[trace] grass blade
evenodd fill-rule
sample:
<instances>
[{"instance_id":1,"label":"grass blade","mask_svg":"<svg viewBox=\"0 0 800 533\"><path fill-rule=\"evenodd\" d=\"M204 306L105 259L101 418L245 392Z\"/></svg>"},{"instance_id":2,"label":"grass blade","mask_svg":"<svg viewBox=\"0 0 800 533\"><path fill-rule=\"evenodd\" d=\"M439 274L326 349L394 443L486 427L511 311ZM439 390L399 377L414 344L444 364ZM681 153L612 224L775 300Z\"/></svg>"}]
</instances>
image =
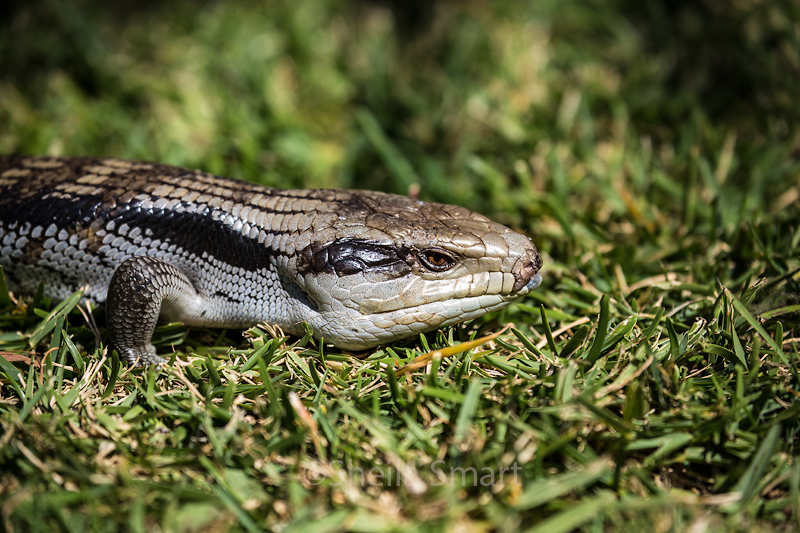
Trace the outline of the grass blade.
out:
<instances>
[{"instance_id":1,"label":"grass blade","mask_svg":"<svg viewBox=\"0 0 800 533\"><path fill-rule=\"evenodd\" d=\"M609 295L603 295L600 302L600 314L596 329L595 339L587 357L587 362L594 364L601 355L603 346L605 342L608 331L609 315Z\"/></svg>"},{"instance_id":2,"label":"grass blade","mask_svg":"<svg viewBox=\"0 0 800 533\"><path fill-rule=\"evenodd\" d=\"M475 379L469 383L468 389L457 418L455 433L455 437L457 441L463 441L467 435L469 427L474 419L481 393L481 380Z\"/></svg>"},{"instance_id":3,"label":"grass blade","mask_svg":"<svg viewBox=\"0 0 800 533\"><path fill-rule=\"evenodd\" d=\"M609 458L604 457L585 466L582 470L569 472L557 475L528 484L523 492L514 504L514 508L518 510L524 510L536 507L576 491L583 490L605 475L613 473L614 463Z\"/></svg>"}]
</instances>

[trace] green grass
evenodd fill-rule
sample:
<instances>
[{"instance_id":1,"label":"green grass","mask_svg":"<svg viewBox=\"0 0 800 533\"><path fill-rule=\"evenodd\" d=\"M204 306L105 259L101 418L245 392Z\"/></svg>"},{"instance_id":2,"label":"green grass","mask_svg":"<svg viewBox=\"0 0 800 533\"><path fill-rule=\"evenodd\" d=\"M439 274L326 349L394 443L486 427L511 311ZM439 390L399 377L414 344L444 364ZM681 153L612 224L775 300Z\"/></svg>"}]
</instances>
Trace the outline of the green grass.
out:
<instances>
[{"instance_id":1,"label":"green grass","mask_svg":"<svg viewBox=\"0 0 800 533\"><path fill-rule=\"evenodd\" d=\"M357 357L261 326L245 333L160 326L154 338L163 354L174 354L169 367L130 370L100 351L77 298L58 305L39 297L0 294L0 521L5 531L566 531L786 531L800 528L800 385L798 363L800 300L800 114L796 99L800 69L800 12L793 2L626 2L442 2L392 11L381 3L326 1L120 3L112 13L103 2L52 0L14 7L0 22L0 152L120 156L161 161L283 187L360 187L403 193L419 189L420 198L464 205L530 234L544 255L543 287L500 313ZM398 370L423 354L496 331L509 322L515 326L498 338L404 374Z\"/></svg>"}]
</instances>

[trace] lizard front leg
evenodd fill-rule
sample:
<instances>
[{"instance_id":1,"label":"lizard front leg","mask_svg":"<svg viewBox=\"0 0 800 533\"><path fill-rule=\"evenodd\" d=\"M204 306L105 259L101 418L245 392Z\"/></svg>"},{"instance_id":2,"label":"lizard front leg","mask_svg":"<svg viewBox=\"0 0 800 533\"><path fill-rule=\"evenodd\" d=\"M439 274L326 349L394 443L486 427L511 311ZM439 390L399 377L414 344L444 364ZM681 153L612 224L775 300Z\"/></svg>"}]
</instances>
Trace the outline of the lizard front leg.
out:
<instances>
[{"instance_id":1,"label":"lizard front leg","mask_svg":"<svg viewBox=\"0 0 800 533\"><path fill-rule=\"evenodd\" d=\"M141 366L165 363L165 360L157 355L155 348L150 341L163 307L173 316L179 317L204 313L205 298L199 295L187 276L175 266L154 257L138 256L125 260L116 270L109 285L106 307L106 313L112 347L117 349L120 355L129 362Z\"/></svg>"}]
</instances>

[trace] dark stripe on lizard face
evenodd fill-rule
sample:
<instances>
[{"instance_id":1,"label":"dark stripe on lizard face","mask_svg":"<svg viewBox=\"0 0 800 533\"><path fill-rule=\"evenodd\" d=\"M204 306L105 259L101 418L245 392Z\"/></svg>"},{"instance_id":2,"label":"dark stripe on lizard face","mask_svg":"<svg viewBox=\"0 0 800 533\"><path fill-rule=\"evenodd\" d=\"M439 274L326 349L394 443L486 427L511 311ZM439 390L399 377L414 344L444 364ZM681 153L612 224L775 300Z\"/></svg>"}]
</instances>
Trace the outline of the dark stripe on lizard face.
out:
<instances>
[{"instance_id":1,"label":"dark stripe on lizard face","mask_svg":"<svg viewBox=\"0 0 800 533\"><path fill-rule=\"evenodd\" d=\"M298 263L298 273L304 274L334 273L341 277L365 272L380 273L388 279L394 279L408 274L411 270L412 252L406 248L379 244L357 239L345 238L324 246L309 246L299 254Z\"/></svg>"}]
</instances>

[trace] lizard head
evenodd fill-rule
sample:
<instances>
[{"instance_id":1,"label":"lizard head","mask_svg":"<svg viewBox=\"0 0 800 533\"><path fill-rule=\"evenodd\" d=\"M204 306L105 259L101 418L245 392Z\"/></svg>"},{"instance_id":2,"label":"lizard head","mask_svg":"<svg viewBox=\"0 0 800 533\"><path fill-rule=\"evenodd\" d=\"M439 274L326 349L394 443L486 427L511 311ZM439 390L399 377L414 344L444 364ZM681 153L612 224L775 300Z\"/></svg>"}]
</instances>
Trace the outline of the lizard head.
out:
<instances>
[{"instance_id":1,"label":"lizard head","mask_svg":"<svg viewBox=\"0 0 800 533\"><path fill-rule=\"evenodd\" d=\"M324 198L326 205L339 205L338 209L323 214L309 241L296 255L292 266L299 286L313 304L300 319L308 323L317 336L342 348L358 350L474 318L503 307L540 286L542 260L534 244L529 238L468 209L456 206L423 202L406 197L373 192L319 191L337 198Z\"/></svg>"}]
</instances>

